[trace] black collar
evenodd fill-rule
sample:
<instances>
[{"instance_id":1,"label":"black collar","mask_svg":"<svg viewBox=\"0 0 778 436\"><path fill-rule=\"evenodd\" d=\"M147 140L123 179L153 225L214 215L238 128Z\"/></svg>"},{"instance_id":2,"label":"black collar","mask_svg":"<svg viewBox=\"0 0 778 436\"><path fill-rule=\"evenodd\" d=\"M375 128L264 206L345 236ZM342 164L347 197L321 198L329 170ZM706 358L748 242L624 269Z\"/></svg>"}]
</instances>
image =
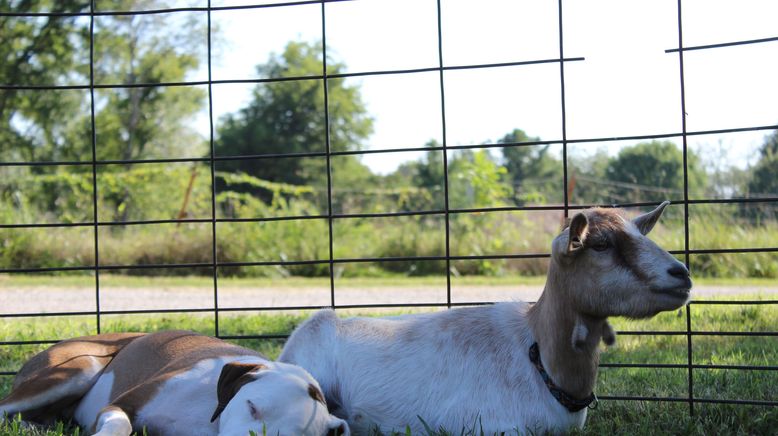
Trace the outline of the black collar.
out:
<instances>
[{"instance_id":1,"label":"black collar","mask_svg":"<svg viewBox=\"0 0 778 436\"><path fill-rule=\"evenodd\" d=\"M553 383L549 375L545 370L540 359L539 347L536 341L529 349L529 355L530 361L534 364L552 395L569 411L573 413L577 412L585 408L594 403L592 408L596 408L597 403L597 399L593 391L586 399L578 400L574 398Z\"/></svg>"}]
</instances>

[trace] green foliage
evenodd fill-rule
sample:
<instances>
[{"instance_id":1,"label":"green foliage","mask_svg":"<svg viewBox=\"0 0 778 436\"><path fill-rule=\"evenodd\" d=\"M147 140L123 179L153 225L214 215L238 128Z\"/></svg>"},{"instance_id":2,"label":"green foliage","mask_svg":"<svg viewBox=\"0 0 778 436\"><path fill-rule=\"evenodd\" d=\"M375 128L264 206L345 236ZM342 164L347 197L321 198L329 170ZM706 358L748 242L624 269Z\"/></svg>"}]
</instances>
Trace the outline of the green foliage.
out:
<instances>
[{"instance_id":1,"label":"green foliage","mask_svg":"<svg viewBox=\"0 0 778 436\"><path fill-rule=\"evenodd\" d=\"M451 254L455 256L476 256L502 254L533 253L547 253L550 249L550 243L558 229L558 214L522 212L494 212L479 214L465 214L452 217L450 231L452 236L451 247ZM499 276L513 274L533 276L544 276L547 271L547 259L524 259L520 261L499 259L500 260L454 261L451 268L456 275L478 275Z\"/></svg>"},{"instance_id":2,"label":"green foliage","mask_svg":"<svg viewBox=\"0 0 778 436\"><path fill-rule=\"evenodd\" d=\"M725 212L725 217L717 216L722 210L711 209L702 213L701 219L695 219L690 227L690 241L692 248L701 247L716 249L774 247L778 244L778 234L775 221L770 221L756 225L749 225L735 218L725 218L735 216L734 210L731 214ZM692 274L709 277L760 277L773 278L778 277L778 253L770 251L744 254L698 254L691 256L690 261Z\"/></svg>"},{"instance_id":3,"label":"green foliage","mask_svg":"<svg viewBox=\"0 0 778 436\"><path fill-rule=\"evenodd\" d=\"M447 152L447 175L441 150L430 151L419 161L406 163L390 176L375 175L354 156L220 160L215 174L216 210L212 210L210 167L199 164L100 165L97 174L97 220L123 222L183 218L259 218L442 210L447 190L450 208L459 209L562 202L562 162L549 145L503 147L499 161L486 150ZM290 79L255 86L249 105L224 117L218 129L215 148L220 156L320 152L357 150L372 132L373 122L357 87L341 77L327 80L328 126L324 118L325 86L321 79L323 53L320 43L292 42L257 68L259 76ZM195 87L131 87L96 91L97 159L117 160L202 155L204 141L190 129L188 121L204 102L205 92ZM95 81L99 84L148 84L185 81L204 55L205 27L192 14L101 15L95 22ZM71 90L39 92L4 90L0 97L0 160L82 160L91 158L91 128L88 93ZM0 68L0 82L12 84L88 84L89 72L83 55L90 36L84 21L72 17L0 18L0 53L6 61ZM616 158L598 154L570 163L570 182L596 180L601 184L577 183L571 202L608 203L680 198L683 186L683 155L674 143L656 141L623 148ZM0 223L87 223L93 221L93 181L88 166L0 167ZM320 260L329 258L329 227L326 219L253 223L218 223L216 234L218 261ZM437 215L396 218L333 220L335 257L347 258L370 257L442 256L445 252L445 225ZM210 225L204 224L137 226L100 226L101 264L212 263ZM522 214L454 214L449 215L451 251L463 255L546 253L559 217L529 217ZM68 229L7 229L0 231L0 266L10 268L84 266L94 264L94 230L89 225ZM691 218L691 240L713 239L719 247L774 246L775 207L769 204L727 218L713 213ZM776 277L775 253L757 253L749 256L695 255L690 259L696 275ZM771 195L777 188L776 133L766 140L755 168L734 175L725 190L747 188L750 193ZM445 262L425 261L337 266L336 275L437 274L445 272ZM454 274L544 274L545 261L451 261ZM0 1L0 7L19 12L76 12L88 6L81 1ZM329 275L328 263L263 269L226 268L225 275ZM689 188L693 197L708 189L696 154L688 152ZM131 10L136 6L132 0L101 0L99 10ZM500 143L540 142L517 128L499 139ZM346 66L328 57L328 74L341 74ZM678 249L677 233L666 237ZM168 271L136 270L141 273L172 273Z\"/></svg>"},{"instance_id":4,"label":"green foliage","mask_svg":"<svg viewBox=\"0 0 778 436\"><path fill-rule=\"evenodd\" d=\"M100 91L96 97L102 109L96 115L98 158L103 160L156 158L186 155L195 157L197 146L203 147L204 141L184 123L199 110L206 96L204 89L191 87L130 87ZM206 24L193 18L187 19L179 15L154 14L141 16L119 15L96 21L95 36L95 83L148 84L185 81L187 73L196 70L204 50ZM129 10L134 2L130 0L115 0L104 6L114 10ZM85 119L84 134L88 133L88 125Z\"/></svg>"},{"instance_id":5,"label":"green foliage","mask_svg":"<svg viewBox=\"0 0 778 436\"><path fill-rule=\"evenodd\" d=\"M509 198L512 190L504 181L507 172L506 168L497 164L492 158L487 150L481 150L473 153L467 152L450 162L449 169L449 187L450 204L452 208L485 207L497 207L506 205L505 200Z\"/></svg>"},{"instance_id":6,"label":"green foliage","mask_svg":"<svg viewBox=\"0 0 778 436\"><path fill-rule=\"evenodd\" d=\"M81 42L88 34L84 26L79 25L75 17L55 17L25 18L1 16L0 24L0 83L5 84L32 85L69 85L79 81L72 71L85 72L84 59L78 55ZM83 105L82 94L74 91L51 91L47 92L5 89L0 94L0 156L4 160L49 160L58 158L57 149L67 145L66 132L73 127L73 116ZM14 1L0 0L0 7L3 11L24 12L50 11L55 13L80 12L85 7L84 2L71 0Z\"/></svg>"},{"instance_id":7,"label":"green foliage","mask_svg":"<svg viewBox=\"0 0 778 436\"><path fill-rule=\"evenodd\" d=\"M454 209L467 208L505 206L511 200L512 190L506 179L508 174L506 168L498 164L487 150L475 151L465 150L457 153L449 153L448 160L449 207ZM421 160L405 163L393 174L385 178L388 185L398 185L409 181L414 186L424 190L430 201L420 204L416 210L442 209L444 204L444 174L443 153L439 151L428 151ZM425 144L430 148L439 146L435 141Z\"/></svg>"},{"instance_id":8,"label":"green foliage","mask_svg":"<svg viewBox=\"0 0 778 436\"><path fill-rule=\"evenodd\" d=\"M775 196L778 191L778 154L771 154L762 158L753 169L751 175L751 179L748 184L749 194L755 196Z\"/></svg>"},{"instance_id":9,"label":"green foliage","mask_svg":"<svg viewBox=\"0 0 778 436\"><path fill-rule=\"evenodd\" d=\"M772 155L778 155L778 130L771 135L767 136L763 145L760 150L760 156L765 157Z\"/></svg>"},{"instance_id":10,"label":"green foliage","mask_svg":"<svg viewBox=\"0 0 778 436\"><path fill-rule=\"evenodd\" d=\"M207 167L199 165L189 167L182 165L142 165L122 172L100 169L97 175L98 187L98 218L102 221L122 221L146 219L173 219L181 208L190 179L194 172L194 184L187 216L210 216L210 183ZM81 172L69 172L61 169L55 173L36 175L19 171L0 169L0 173L5 173L9 175L0 182L0 198L5 202L5 223L29 221L42 222L81 222L92 220L92 174Z\"/></svg>"},{"instance_id":11,"label":"green foliage","mask_svg":"<svg viewBox=\"0 0 778 436\"><path fill-rule=\"evenodd\" d=\"M335 240L335 256L342 258L374 257L381 258L443 256L445 252L445 236L443 222L439 217L426 217L412 216L391 218L350 220L336 227L334 236ZM410 276L427 275L445 273L445 261L406 261L404 262L379 262L375 265L383 272L398 273ZM375 272L346 264L343 269L345 277L366 274L374 276Z\"/></svg>"},{"instance_id":12,"label":"green foliage","mask_svg":"<svg viewBox=\"0 0 778 436\"><path fill-rule=\"evenodd\" d=\"M751 172L751 177L748 183L748 196L752 197L756 196L775 197L778 193L778 132L774 132L771 136L767 137L764 144L760 149L760 158Z\"/></svg>"},{"instance_id":13,"label":"green foliage","mask_svg":"<svg viewBox=\"0 0 778 436\"><path fill-rule=\"evenodd\" d=\"M98 214L99 221L155 220L182 217L206 219L211 217L211 186L207 165L144 165L124 171L99 171ZM0 184L0 222L6 224L30 222L92 222L92 174L64 172L34 175L11 168ZM257 222L221 222L217 224L217 254L219 262L324 260L329 258L329 230L326 218ZM335 219L333 223L334 258L387 257L437 257L445 255L445 223L441 214L400 217ZM450 213L450 251L453 256L546 253L559 228L561 215L554 212L523 212ZM102 265L134 265L212 262L210 223L100 226L99 231L100 257ZM224 188L216 193L217 217L243 219L294 216L326 217L326 191L316 187L276 183L239 173L216 172L216 181ZM87 266L94 264L94 231L89 225L71 228L0 229L0 268ZM691 249L778 246L774 219L763 214L759 220L738 214L738 206L694 205L689 225ZM503 180L504 170L483 151L454 159L450 167L452 207L501 206L508 192ZM769 252L741 254L694 254L689 258L695 277L778 277L778 254ZM420 210L433 207L440 198L432 191L411 187L360 190L362 197L350 196L338 204L340 213L385 212L389 210ZM336 265L336 274L352 276L444 274L445 261L409 261ZM496 276L507 274L545 275L546 259L460 261L450 262L454 275L486 274ZM328 276L330 266L326 263L261 268L233 267L221 269L221 275ZM683 249L683 216L669 211L651 235L661 245L669 249ZM126 272L136 274L209 274L209 268L197 269L137 269Z\"/></svg>"},{"instance_id":14,"label":"green foliage","mask_svg":"<svg viewBox=\"0 0 778 436\"><path fill-rule=\"evenodd\" d=\"M285 81L261 84L254 88L251 102L236 113L226 115L221 121L215 146L217 154L235 156L242 155L325 152L328 129L324 117L325 94L323 81L317 79ZM356 150L372 131L372 119L368 116L357 87L346 84L343 79L330 79L327 84L329 123L329 142L331 151ZM222 166L229 171L238 171L270 181L303 184L327 180L326 159L246 159L225 161ZM268 62L256 68L262 77L283 78L318 76L322 74L322 50L320 44L290 42L281 55L272 55ZM355 157L343 157L351 161L341 177L347 177L351 170L360 171L364 177L370 173L364 168L360 169ZM331 74L342 72L345 66L328 57L327 63Z\"/></svg>"},{"instance_id":15,"label":"green foliage","mask_svg":"<svg viewBox=\"0 0 778 436\"><path fill-rule=\"evenodd\" d=\"M662 201L668 199L682 199L684 183L683 156L682 152L672 141L651 141L624 148L619 152L618 156L610 160L605 170L605 176L609 181L619 183L614 192L615 199L611 198L609 202L657 201ZM694 153L688 150L687 155L689 191L698 193L704 191L706 184L705 174L698 164L698 159ZM648 191L645 187L652 187Z\"/></svg>"},{"instance_id":16,"label":"green foliage","mask_svg":"<svg viewBox=\"0 0 778 436\"><path fill-rule=\"evenodd\" d=\"M561 200L561 194L563 174L562 162L550 154L550 145L535 145L533 146L516 146L506 147L502 149L504 164L514 191L514 197L517 204L522 205L530 203L541 204ZM530 137L522 130L516 129L500 139L498 143L528 143L540 141L539 137Z\"/></svg>"},{"instance_id":17,"label":"green foliage","mask_svg":"<svg viewBox=\"0 0 778 436\"><path fill-rule=\"evenodd\" d=\"M440 189L444 181L444 174L443 153L440 151L428 151L422 160L418 162L406 163L405 166L410 167L415 167L411 177L415 186L423 187L429 189ZM424 145L427 147L440 147L441 145L436 141L433 140Z\"/></svg>"},{"instance_id":18,"label":"green foliage","mask_svg":"<svg viewBox=\"0 0 778 436\"><path fill-rule=\"evenodd\" d=\"M603 188L602 184L607 183L605 173L610 159L605 151L601 149L593 153L589 154L571 154L569 164L569 182L571 186L569 201L573 204L605 204L612 203L615 201L609 201L612 197L609 191Z\"/></svg>"},{"instance_id":19,"label":"green foliage","mask_svg":"<svg viewBox=\"0 0 778 436\"><path fill-rule=\"evenodd\" d=\"M443 209L445 201L444 196L444 175L443 152L439 150L426 152L421 159L403 163L392 173L384 177L383 183L386 187L403 189L408 194L403 199L405 210L438 210ZM425 147L441 147L437 141L431 140L425 144Z\"/></svg>"},{"instance_id":20,"label":"green foliage","mask_svg":"<svg viewBox=\"0 0 778 436\"><path fill-rule=\"evenodd\" d=\"M191 87L128 87L123 89L98 90L95 95L97 158L104 160L130 159L194 155L205 142L185 123L200 109L206 95L202 89ZM149 84L184 81L188 73L197 69L205 41L204 24L167 14L101 16L95 20L94 41L95 54L94 79L96 84ZM77 90L36 91L4 90L0 95L0 158L4 160L90 160L92 131L89 93ZM88 58L90 39L89 26L75 17L43 17L39 19L0 16L0 57L5 60L0 69L0 82L10 84L57 85L90 84ZM83 2L66 1L6 2L2 10L69 12L81 11L88 5ZM108 9L123 10L130 9L134 2L130 0L102 2Z\"/></svg>"},{"instance_id":21,"label":"green foliage","mask_svg":"<svg viewBox=\"0 0 778 436\"><path fill-rule=\"evenodd\" d=\"M183 218L261 218L440 210L447 206L458 209L562 202L562 162L550 145L504 146L500 160L487 151L430 151L419 161L405 163L389 177L374 174L354 156L220 160L215 174L216 210L212 210L210 167L199 164L100 165L97 174L97 220L119 222ZM323 54L321 43L290 42L281 54L275 54L257 68L259 76L290 80L255 85L249 105L221 119L215 146L220 156L324 152L359 150L374 128L358 87L341 78L331 78L322 82ZM8 268L82 266L94 263L93 188L90 166L0 167L0 223L85 223L72 229L7 229L0 231L0 266ZM202 14L101 15L94 20L95 83L150 84L185 81L203 59L206 36ZM97 159L119 160L203 155L204 142L187 123L205 100L205 92L195 87L130 87L95 91ZM0 93L0 161L89 160L92 152L89 93L78 90L28 91L8 89ZM38 85L89 83L88 53L89 33L87 22L76 17L39 17L32 19L0 16L0 83ZM668 141L656 141L623 148L615 158L601 153L568 163L574 203L607 203L680 199L683 191L683 157L680 148ZM329 225L325 219L255 223L218 223L216 235L218 261L317 260L329 258ZM336 258L438 256L445 253L445 225L438 216L423 215L398 219L334 219L333 228ZM103 264L212 263L210 226L206 223L150 226L100 226L98 233ZM545 253L557 227L558 217L511 214L453 214L449 215L451 251L461 255ZM690 218L692 241L713 241L717 247L775 246L775 206L767 202L725 215L709 212ZM713 180L717 186L707 187L697 154L688 152L689 193L698 198L712 188L717 194L772 195L778 190L778 133L765 140L756 166ZM776 277L776 254L767 252L747 256L695 255L690 259L696 275ZM356 275L397 274L416 275L444 273L445 262L387 262L338 268L335 274ZM454 274L543 274L545 262L483 261L451 261ZM2 9L17 12L77 12L89 7L84 1L0 1ZM261 274L318 276L329 275L329 264L264 268ZM541 141L517 128L500 138L499 143L529 143ZM98 10L133 10L138 6L131 0L100 0ZM334 76L346 70L342 62L327 58L328 73ZM230 268L225 274L243 275L260 274L245 268ZM667 241L679 248L678 234L665 233Z\"/></svg>"}]
</instances>

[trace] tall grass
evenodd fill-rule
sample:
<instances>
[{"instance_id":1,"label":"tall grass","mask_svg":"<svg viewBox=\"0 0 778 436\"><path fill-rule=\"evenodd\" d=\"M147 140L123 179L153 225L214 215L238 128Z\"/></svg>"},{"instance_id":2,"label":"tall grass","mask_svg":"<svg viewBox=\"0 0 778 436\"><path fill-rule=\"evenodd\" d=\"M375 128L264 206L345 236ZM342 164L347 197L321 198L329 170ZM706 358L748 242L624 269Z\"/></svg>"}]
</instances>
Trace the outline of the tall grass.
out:
<instances>
[{"instance_id":1,"label":"tall grass","mask_svg":"<svg viewBox=\"0 0 778 436\"><path fill-rule=\"evenodd\" d=\"M218 262L327 260L329 256L329 227L326 203L315 188L274 183L241 174L217 173L216 215L220 218L318 217L287 221L221 222L215 227ZM207 218L211 217L210 182L203 167L185 165L155 165L99 174L98 219L117 222L182 218ZM344 259L365 258L440 257L446 253L446 224L444 215L391 216L387 217L334 219L332 229L334 257ZM449 215L449 249L453 256L469 256L547 253L562 223L561 211L494 211L479 213L453 213ZM104 265L137 265L212 262L212 224L202 223L100 226L99 230L100 262ZM0 223L88 222L92 219L91 174L65 172L45 175L22 175L0 182ZM91 226L60 228L24 228L0 229L0 268L32 268L90 266L94 264L94 235ZM778 247L778 224L770 209L750 209L742 205L690 205L689 242L690 249ZM694 254L689 258L693 274L698 277L778 277L778 252L739 254ZM339 213L364 213L439 208L423 190L406 188L398 194L387 188L338 205ZM543 275L548 261L542 258L504 260L484 259L451 261L454 275ZM338 265L338 276L373 276L385 274L424 275L445 273L446 262L431 260L384 262ZM258 268L223 268L223 276L326 276L330 272L328 263ZM681 207L670 206L652 237L669 250L685 249L684 222ZM209 274L209 268L172 270L138 269L125 272L136 274ZM500 205L487 196L477 206Z\"/></svg>"},{"instance_id":2,"label":"tall grass","mask_svg":"<svg viewBox=\"0 0 778 436\"><path fill-rule=\"evenodd\" d=\"M333 230L334 258L358 258L439 257L445 255L445 225L442 217L395 217L391 218L359 218L335 221ZM329 234L326 220L308 220L218 224L216 243L219 262L327 260L329 255ZM138 265L212 262L212 236L210 224L187 223L101 228L99 235L101 265ZM560 219L552 214L513 212L472 215L452 215L450 225L451 255L457 256L549 253L551 240L556 235ZM94 265L94 247L93 230L88 227L51 229L0 229L0 268L33 268L87 266ZM690 218L690 249L778 247L778 223L751 227L731 218L711 214ZM758 252L754 253L737 253L691 254L690 259L692 274L697 277L778 277L778 252ZM543 275L548 267L546 258L514 260L487 259L453 261L452 272L456 275ZM373 276L385 274L425 275L445 273L445 261L380 262L376 264L349 264L341 269L344 276ZM326 276L329 272L328 264L281 266L274 268L226 268L221 272L226 276ZM683 250L684 242L681 221L668 221L659 225L651 237L667 249ZM126 271L135 274L209 274L210 269L163 270L147 269Z\"/></svg>"}]
</instances>

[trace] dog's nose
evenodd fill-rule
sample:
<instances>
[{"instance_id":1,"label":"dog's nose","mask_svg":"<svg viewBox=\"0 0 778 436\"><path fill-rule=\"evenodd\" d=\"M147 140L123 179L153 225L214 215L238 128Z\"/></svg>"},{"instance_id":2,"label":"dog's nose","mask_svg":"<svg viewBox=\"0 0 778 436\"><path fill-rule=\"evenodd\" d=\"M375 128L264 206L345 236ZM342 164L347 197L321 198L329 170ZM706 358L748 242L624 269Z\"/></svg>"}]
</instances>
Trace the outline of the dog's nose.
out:
<instances>
[{"instance_id":1,"label":"dog's nose","mask_svg":"<svg viewBox=\"0 0 778 436\"><path fill-rule=\"evenodd\" d=\"M684 266L679 264L672 267L667 270L668 274L678 279L685 280L689 278L689 273L688 269Z\"/></svg>"}]
</instances>

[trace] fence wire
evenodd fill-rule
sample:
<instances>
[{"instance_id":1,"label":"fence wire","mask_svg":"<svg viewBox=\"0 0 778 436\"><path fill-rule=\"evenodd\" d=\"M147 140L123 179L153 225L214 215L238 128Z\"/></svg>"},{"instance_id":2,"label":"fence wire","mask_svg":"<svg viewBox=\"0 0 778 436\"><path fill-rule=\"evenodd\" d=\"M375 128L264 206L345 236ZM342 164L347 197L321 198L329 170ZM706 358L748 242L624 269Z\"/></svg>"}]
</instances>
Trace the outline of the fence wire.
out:
<instances>
[{"instance_id":1,"label":"fence wire","mask_svg":"<svg viewBox=\"0 0 778 436\"><path fill-rule=\"evenodd\" d=\"M437 66L426 68L368 71L332 74L327 69L327 4L353 0L299 1L239 6L206 6L130 11L96 11L95 0L90 0L88 12L48 12L28 13L0 12L0 16L24 19L39 17L82 17L89 20L89 83L80 85L54 85L0 84L0 90L88 90L90 99L91 141L91 160L0 162L0 167L26 167L67 166L90 168L92 177L92 220L81 222L0 224L0 229L53 228L92 228L94 238L94 264L66 267L12 268L0 269L0 274L75 272L94 272L95 310L36 313L0 313L0 319L95 316L97 334L101 332L101 318L113 315L191 313L213 314L215 336L225 339L285 339L287 335L268 334L248 335L225 335L219 330L220 313L312 310L321 306L219 307L219 269L224 267L326 265L329 269L330 308L339 309L376 309L443 308L491 304L487 301L453 302L451 294L451 262L473 260L538 259L551 257L549 253L498 255L451 255L451 215L522 211L561 211L566 218L570 212L598 205L594 204L571 204L565 188L562 205L540 205L472 208L451 208L449 201L449 153L462 150L561 145L564 188L569 185L568 145L582 143L681 138L683 155L683 200L672 202L684 208L684 242L682 250L670 250L672 254L683 256L688 268L691 254L778 253L778 247L691 249L689 242L689 206L708 204L778 204L778 196L729 199L689 199L688 160L687 138L704 135L778 130L778 125L762 125L727 129L687 131L684 52L777 42L777 37L686 47L683 42L682 0L677 1L678 46L666 49L666 54L677 56L679 68L681 131L662 134L568 139L565 86L565 66L569 63L585 62L585 57L566 57L564 43L563 0L558 0L558 22L559 46L558 58L524 61L450 66L443 63L442 3L437 2L437 32ZM444 75L447 71L520 67L539 64L558 64L560 81L561 137L552 140L458 145L448 145L446 138L446 89ZM410 74L437 72L439 77L442 144L438 146L345 151L331 150L329 126L328 83L333 79ZM111 89L173 87L196 85L208 86L209 149L207 157L111 160L97 159L98 144L95 122L95 90ZM274 83L318 79L324 86L325 151L281 154L216 155L214 145L214 116L213 105L214 85ZM212 80L212 11L287 8L317 4L321 6L321 42L323 50L321 74L293 77L234 80ZM159 83L111 84L95 84L95 18L102 16L130 16L179 13L194 12L207 15L207 80ZM442 152L444 204L442 209L376 213L333 213L332 158L337 156L423 152ZM308 157L325 158L327 179L326 190L327 214L247 218L217 217L215 166L217 162L253 159L299 159ZM99 220L97 170L108 165L206 163L210 168L211 218L193 218L115 221ZM446 265L446 302L410 303L338 304L334 268L339 264L366 262L404 262L409 261L443 261ZM207 268L213 272L213 306L209 308L130 310L101 310L101 273L146 269L186 269ZM399 217L423 215L441 216L445 223L445 255L439 256L339 258L333 255L333 223L343 219ZM182 223L210 224L212 233L211 248L212 262L132 265L105 265L100 262L99 232L106 227ZM323 260L220 262L217 255L217 223L252 222L326 220L328 231L328 257ZM687 403L693 415L695 403L778 406L778 401L698 398L694 396L694 373L707 370L776 371L778 366L720 365L693 364L694 338L702 336L756 336L768 339L778 336L778 331L757 332L735 331L699 331L692 328L693 307L711 305L777 305L778 300L729 301L725 300L693 300L685 307L686 331L619 331L620 335L683 336L687 340L686 364L666 364L602 363L601 368L632 368L687 369L688 397L622 396L600 396L601 400L672 402ZM42 340L0 341L0 346L16 346L54 344L64 337ZM604 206L621 207L656 206L658 202L627 202ZM13 376L16 372L4 371L0 376Z\"/></svg>"}]
</instances>

